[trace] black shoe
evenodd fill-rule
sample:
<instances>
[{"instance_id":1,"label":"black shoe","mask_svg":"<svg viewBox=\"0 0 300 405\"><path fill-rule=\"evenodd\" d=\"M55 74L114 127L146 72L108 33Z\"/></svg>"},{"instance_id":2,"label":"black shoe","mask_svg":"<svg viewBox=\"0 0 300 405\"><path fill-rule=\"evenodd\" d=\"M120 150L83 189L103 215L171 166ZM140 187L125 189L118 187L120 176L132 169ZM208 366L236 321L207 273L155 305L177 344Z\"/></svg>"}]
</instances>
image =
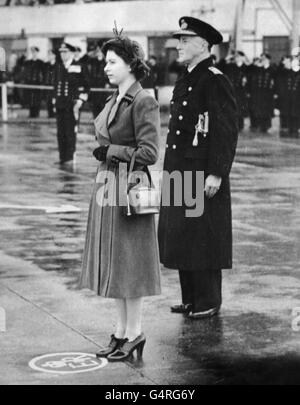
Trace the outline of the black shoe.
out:
<instances>
[{"instance_id":1,"label":"black shoe","mask_svg":"<svg viewBox=\"0 0 300 405\"><path fill-rule=\"evenodd\" d=\"M117 350L119 346L123 344L124 340L125 339L122 339L116 338L114 334L112 335L111 336L111 340L109 344L106 348L102 349L98 352L97 351L96 355L98 358L106 357L110 354Z\"/></svg>"},{"instance_id":2,"label":"black shoe","mask_svg":"<svg viewBox=\"0 0 300 405\"><path fill-rule=\"evenodd\" d=\"M192 306L192 304L179 304L171 306L171 312L176 313L190 313Z\"/></svg>"},{"instance_id":3,"label":"black shoe","mask_svg":"<svg viewBox=\"0 0 300 405\"><path fill-rule=\"evenodd\" d=\"M139 335L136 339L131 342L126 339L122 342L124 343L118 347L113 353L108 355L107 358L108 361L111 362L125 361L126 360L133 354L136 349L137 353L137 357L139 360L142 356L144 347L146 342L146 338L144 334L142 333L143 334Z\"/></svg>"},{"instance_id":4,"label":"black shoe","mask_svg":"<svg viewBox=\"0 0 300 405\"><path fill-rule=\"evenodd\" d=\"M192 312L192 311L188 314L188 318L193 319L203 319L210 318L218 314L220 309L220 307L216 307L208 310L197 312Z\"/></svg>"}]
</instances>

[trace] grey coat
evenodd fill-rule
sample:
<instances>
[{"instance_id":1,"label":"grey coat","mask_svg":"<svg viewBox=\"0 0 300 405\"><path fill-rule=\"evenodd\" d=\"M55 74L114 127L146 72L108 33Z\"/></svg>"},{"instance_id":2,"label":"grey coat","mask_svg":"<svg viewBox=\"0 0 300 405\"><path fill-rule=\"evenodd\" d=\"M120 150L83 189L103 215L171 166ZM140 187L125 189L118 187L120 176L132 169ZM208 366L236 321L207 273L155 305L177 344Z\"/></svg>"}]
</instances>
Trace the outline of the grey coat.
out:
<instances>
[{"instance_id":1,"label":"grey coat","mask_svg":"<svg viewBox=\"0 0 300 405\"><path fill-rule=\"evenodd\" d=\"M122 206L103 206L103 201L108 195L116 197L116 201L123 196L118 195L118 187L120 179L119 165L113 165L110 159L114 156L125 162L129 162L134 150L138 147L136 160L140 167L154 164L158 158L158 144L160 127L159 108L157 102L136 82L130 88L116 109L117 92L108 100L104 108L95 121L96 135L99 145L109 145L106 162L100 162L93 190L89 212L80 286L93 290L99 295L112 298L133 298L160 294L160 270L157 237L153 215L127 217L122 214Z\"/></svg>"}]
</instances>

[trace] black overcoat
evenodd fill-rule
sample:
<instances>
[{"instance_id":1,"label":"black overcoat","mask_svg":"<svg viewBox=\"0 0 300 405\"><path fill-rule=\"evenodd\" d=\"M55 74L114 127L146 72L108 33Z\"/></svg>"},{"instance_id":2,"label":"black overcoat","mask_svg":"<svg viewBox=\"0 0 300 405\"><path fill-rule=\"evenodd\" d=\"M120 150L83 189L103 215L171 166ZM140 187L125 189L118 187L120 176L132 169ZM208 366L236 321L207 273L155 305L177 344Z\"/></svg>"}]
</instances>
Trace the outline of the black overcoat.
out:
<instances>
[{"instance_id":1,"label":"black overcoat","mask_svg":"<svg viewBox=\"0 0 300 405\"><path fill-rule=\"evenodd\" d=\"M300 117L300 72L295 72L292 70L285 69L281 69L278 73L276 79L275 91L278 97L277 101L277 105L280 112L281 116L292 117Z\"/></svg>"},{"instance_id":2,"label":"black overcoat","mask_svg":"<svg viewBox=\"0 0 300 405\"><path fill-rule=\"evenodd\" d=\"M171 103L171 112L164 165L164 172L162 188L162 194L166 189L166 173L191 171L189 172L203 171L206 178L209 174L220 176L222 180L220 189L212 199L204 198L204 211L201 216L194 218L186 217L186 205L178 206L174 204L167 206L161 205L158 231L161 262L168 268L195 271L211 268L232 268L232 235L231 206L229 176L236 149L238 130L238 120L237 107L231 84L225 75L213 66L210 57L196 66L192 72L179 79L175 86ZM193 146L195 131L195 126L198 121L199 114L208 112L209 120L208 134L198 134L198 146Z\"/></svg>"},{"instance_id":3,"label":"black overcoat","mask_svg":"<svg viewBox=\"0 0 300 405\"><path fill-rule=\"evenodd\" d=\"M252 115L258 118L270 118L273 116L274 104L275 77L275 72L272 67L266 68L260 67L256 67L251 70L251 75L249 79L249 84L248 88L250 96L249 105L249 109Z\"/></svg>"},{"instance_id":4,"label":"black overcoat","mask_svg":"<svg viewBox=\"0 0 300 405\"><path fill-rule=\"evenodd\" d=\"M247 86L247 66L245 65L239 66L235 63L230 63L224 67L223 71L231 82L235 91L235 95L240 118L241 117L246 117L248 114L248 109L247 90L246 92Z\"/></svg>"}]
</instances>

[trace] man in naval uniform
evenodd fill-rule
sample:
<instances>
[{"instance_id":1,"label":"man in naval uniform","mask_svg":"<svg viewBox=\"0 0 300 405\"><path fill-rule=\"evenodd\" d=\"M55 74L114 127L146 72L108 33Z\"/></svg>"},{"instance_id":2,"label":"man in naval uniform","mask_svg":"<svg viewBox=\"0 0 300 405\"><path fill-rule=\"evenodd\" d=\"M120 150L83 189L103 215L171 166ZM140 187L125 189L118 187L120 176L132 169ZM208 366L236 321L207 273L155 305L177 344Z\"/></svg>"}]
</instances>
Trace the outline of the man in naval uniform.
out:
<instances>
[{"instance_id":1,"label":"man in naval uniform","mask_svg":"<svg viewBox=\"0 0 300 405\"><path fill-rule=\"evenodd\" d=\"M54 102L56 107L57 127L57 134L60 160L59 164L66 164L73 163L74 154L76 150L76 139L80 110L84 102L88 99L89 84L87 69L83 64L74 60L75 47L67 43L63 43L59 50L61 57L62 63L57 64L54 75Z\"/></svg>"},{"instance_id":2,"label":"man in naval uniform","mask_svg":"<svg viewBox=\"0 0 300 405\"><path fill-rule=\"evenodd\" d=\"M186 313L191 319L200 319L218 314L221 304L221 289L222 277L221 270L232 268L232 236L229 176L235 153L238 133L238 111L231 83L221 71L214 67L210 52L212 45L222 43L222 35L209 24L191 17L182 17L179 22L180 30L173 35L178 39L179 62L187 64L187 72L176 82L171 103L171 113L168 132L164 165L164 173L162 187L162 200L158 232L161 262L167 268L178 269L182 293L182 303L171 307L171 312ZM175 201L178 196L170 186L170 176L172 172L180 172L183 185L182 194L188 185L184 180L184 173L188 172L192 173L192 189L194 195L196 187L196 172L204 172L204 209L202 214L191 217L187 215L187 205L185 201L179 206ZM164 192L169 193L171 205L164 204Z\"/></svg>"},{"instance_id":3,"label":"man in naval uniform","mask_svg":"<svg viewBox=\"0 0 300 405\"><path fill-rule=\"evenodd\" d=\"M38 58L39 52L39 48L34 46L30 48L32 56L32 58L26 61L24 65L24 83L30 85L42 85L44 82L44 62ZM42 95L42 91L38 89L27 89L25 92L26 99L29 109L29 118L35 118L39 117L41 105Z\"/></svg>"}]
</instances>

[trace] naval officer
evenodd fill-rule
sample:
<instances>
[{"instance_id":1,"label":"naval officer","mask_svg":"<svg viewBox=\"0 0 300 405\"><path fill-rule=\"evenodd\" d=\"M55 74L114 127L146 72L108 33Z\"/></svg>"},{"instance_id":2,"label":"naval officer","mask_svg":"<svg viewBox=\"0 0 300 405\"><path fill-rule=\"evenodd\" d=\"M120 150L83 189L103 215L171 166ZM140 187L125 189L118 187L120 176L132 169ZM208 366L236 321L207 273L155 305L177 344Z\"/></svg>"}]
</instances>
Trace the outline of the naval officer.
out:
<instances>
[{"instance_id":1,"label":"naval officer","mask_svg":"<svg viewBox=\"0 0 300 405\"><path fill-rule=\"evenodd\" d=\"M74 55L76 48L67 43L63 43L59 50L62 62L56 66L54 74L54 101L56 109L57 125L57 135L60 159L59 164L67 164L72 163L76 149L76 136L80 110L83 104L88 99L89 85L88 74L85 65L75 60Z\"/></svg>"},{"instance_id":2,"label":"naval officer","mask_svg":"<svg viewBox=\"0 0 300 405\"><path fill-rule=\"evenodd\" d=\"M222 35L210 25L198 19L190 17L182 17L179 22L180 30L173 35L178 41L179 62L186 64L187 69L183 76L176 82L171 103L171 110L165 155L161 206L158 235L161 261L166 268L178 269L182 293L182 303L171 307L172 312L186 313L191 319L199 319L217 314L220 308L222 299L221 293L222 269L232 268L232 235L229 175L235 154L238 132L238 113L232 85L223 73L213 66L211 47L222 42ZM170 206L164 205L164 195L170 185L169 174L175 171L180 172L183 178L185 172L191 172L193 176L193 193L195 189L196 172L204 172L204 209L202 215L195 217L187 217L186 212L187 207L185 203L176 207L174 193L170 190ZM187 184L183 180L184 188Z\"/></svg>"}]
</instances>

